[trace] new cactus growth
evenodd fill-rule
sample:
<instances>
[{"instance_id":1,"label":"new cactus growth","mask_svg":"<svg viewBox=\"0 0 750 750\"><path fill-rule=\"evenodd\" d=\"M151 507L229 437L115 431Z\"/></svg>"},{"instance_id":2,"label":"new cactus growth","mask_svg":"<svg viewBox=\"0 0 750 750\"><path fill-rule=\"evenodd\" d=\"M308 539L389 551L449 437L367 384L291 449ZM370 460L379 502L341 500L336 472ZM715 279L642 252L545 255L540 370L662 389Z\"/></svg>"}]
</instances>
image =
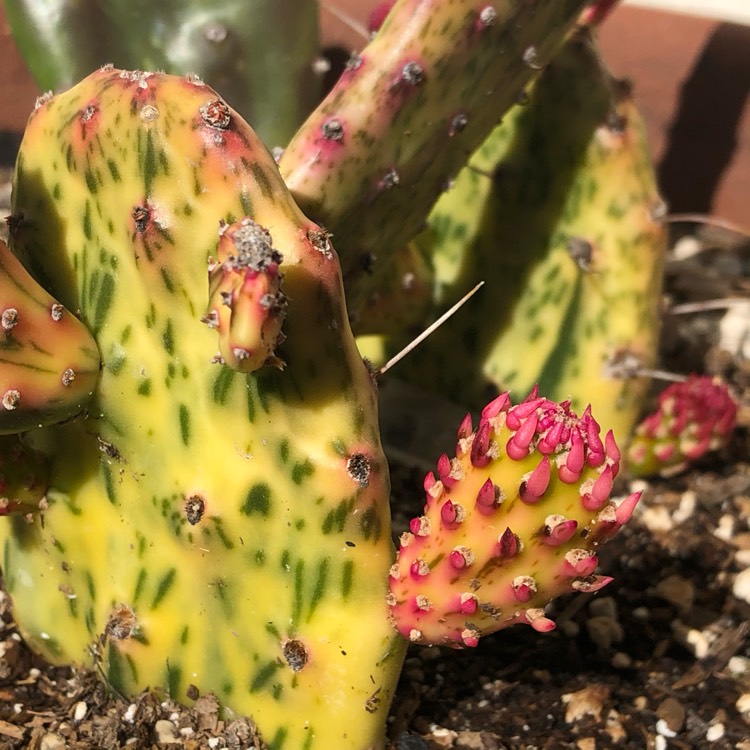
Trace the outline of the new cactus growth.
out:
<instances>
[{"instance_id":1,"label":"new cactus growth","mask_svg":"<svg viewBox=\"0 0 750 750\"><path fill-rule=\"evenodd\" d=\"M728 441L735 426L738 406L724 382L709 376L690 375L685 381L671 384L659 396L657 410L644 418L636 427L632 441L627 452L627 467L636 476L644 476L670 470L677 471L709 452L723 447Z\"/></svg>"},{"instance_id":2,"label":"new cactus growth","mask_svg":"<svg viewBox=\"0 0 750 750\"><path fill-rule=\"evenodd\" d=\"M338 261L326 234L298 211L271 156L248 126L215 92L195 79L104 68L64 94L43 98L29 121L15 173L12 246L96 336L104 367L84 419L27 433L26 439L50 461L49 507L30 524L16 516L0 529L5 579L25 634L39 650L56 662L94 662L117 689L126 694L159 684L183 701L191 684L216 693L227 708L252 716L274 750L381 748L387 711L405 648L389 623L386 600L392 543L389 533L388 474L380 447L373 380L357 351L347 322Z\"/></svg>"},{"instance_id":3,"label":"new cactus growth","mask_svg":"<svg viewBox=\"0 0 750 750\"><path fill-rule=\"evenodd\" d=\"M571 591L595 592L612 580L594 573L598 564L596 550L630 518L640 496L635 492L616 506L609 498L620 464L620 453L611 430L602 440L599 427L588 408L579 419L567 403L556 403L540 396L535 388L524 401L513 407L506 392L485 407L475 431L469 414L459 428L455 458L444 454L437 463L437 474L429 473L424 482L427 502L422 516L415 518L401 540L398 559L391 570L389 604L399 633L414 642L454 646L476 646L481 636L517 623L526 623L542 633L555 628L543 609L552 598Z\"/></svg>"},{"instance_id":4,"label":"new cactus growth","mask_svg":"<svg viewBox=\"0 0 750 750\"><path fill-rule=\"evenodd\" d=\"M96 343L86 326L35 281L4 243L0 241L0 434L18 432L35 427L60 422L81 412L92 396L99 374L100 361Z\"/></svg>"},{"instance_id":5,"label":"new cactus growth","mask_svg":"<svg viewBox=\"0 0 750 750\"><path fill-rule=\"evenodd\" d=\"M231 225L220 225L217 259L209 264L209 308L203 320L209 327L219 329L219 353L216 360L243 372L252 372L267 364L274 363L281 367L282 363L274 353L277 345L282 339L281 331L286 309L286 299L280 287L282 275L279 268L283 256L274 247L270 232L247 217Z\"/></svg>"}]
</instances>

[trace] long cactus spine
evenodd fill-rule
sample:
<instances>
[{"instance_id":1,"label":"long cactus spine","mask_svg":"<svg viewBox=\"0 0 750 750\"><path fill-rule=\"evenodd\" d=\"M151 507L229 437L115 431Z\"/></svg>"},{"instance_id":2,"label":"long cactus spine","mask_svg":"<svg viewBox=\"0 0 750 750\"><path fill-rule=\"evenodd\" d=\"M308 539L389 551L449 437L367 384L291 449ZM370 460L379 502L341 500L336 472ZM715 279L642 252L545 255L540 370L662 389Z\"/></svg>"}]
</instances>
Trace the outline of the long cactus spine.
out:
<instances>
[{"instance_id":1,"label":"long cactus spine","mask_svg":"<svg viewBox=\"0 0 750 750\"><path fill-rule=\"evenodd\" d=\"M110 682L125 693L160 684L182 701L190 683L215 692L234 711L250 714L275 750L330 748L360 750L382 747L385 716L403 655L403 645L388 623L386 597L392 547L389 534L388 475L379 442L373 382L353 343L345 314L339 265L324 232L300 213L281 180L272 157L246 124L209 88L197 80L105 68L66 93L42 100L29 123L15 174L13 248L95 334L104 366L87 418L27 435L51 462L49 509L31 525L21 521L3 526L4 573L25 633L40 650L58 662L96 659ZM237 329L211 317L210 276L225 272L241 274L242 284L222 289L229 312L241 314L243 304L276 320L259 356L245 355L247 335L227 339L236 370L217 360L217 343ZM271 242L260 264L231 262L220 246L248 220L255 238Z\"/></svg>"}]
</instances>

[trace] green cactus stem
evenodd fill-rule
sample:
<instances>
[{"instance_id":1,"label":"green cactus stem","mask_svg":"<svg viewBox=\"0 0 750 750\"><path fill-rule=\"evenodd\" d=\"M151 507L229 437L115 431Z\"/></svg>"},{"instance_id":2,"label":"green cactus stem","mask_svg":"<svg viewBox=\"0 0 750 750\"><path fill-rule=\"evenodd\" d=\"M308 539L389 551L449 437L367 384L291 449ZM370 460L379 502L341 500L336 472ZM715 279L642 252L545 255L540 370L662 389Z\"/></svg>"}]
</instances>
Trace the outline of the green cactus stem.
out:
<instances>
[{"instance_id":1,"label":"green cactus stem","mask_svg":"<svg viewBox=\"0 0 750 750\"><path fill-rule=\"evenodd\" d=\"M662 472L675 472L684 469L687 464L698 459L710 451L717 450L726 445L735 427L738 407L726 384L719 379L708 376L691 375L683 382L672 383L658 397L658 409L644 418L636 427L633 438L627 452L627 467L634 476L646 476Z\"/></svg>"},{"instance_id":2,"label":"green cactus stem","mask_svg":"<svg viewBox=\"0 0 750 750\"><path fill-rule=\"evenodd\" d=\"M317 1L313 0L184 0L153 3L145 0L4 0L4 8L16 43L42 91L65 89L107 62L124 68L160 70L180 75L196 74L219 91L249 120L267 144L283 146L320 99L322 79L314 64L320 53Z\"/></svg>"},{"instance_id":3,"label":"green cactus stem","mask_svg":"<svg viewBox=\"0 0 750 750\"><path fill-rule=\"evenodd\" d=\"M24 514L33 513L46 509L46 492L49 480L49 466L45 456L25 445L19 435L1 435L0 440L0 516L15 514Z\"/></svg>"},{"instance_id":4,"label":"green cactus stem","mask_svg":"<svg viewBox=\"0 0 750 750\"><path fill-rule=\"evenodd\" d=\"M283 176L303 210L333 233L342 262L349 311L356 331L372 289L379 289L393 259L420 230L431 207L472 151L478 147L503 114L513 104L530 78L552 57L585 4L584 0L497 0L491 3L474 0L397 0L377 34L359 55L354 55L339 82L294 137L279 161Z\"/></svg>"},{"instance_id":5,"label":"green cactus stem","mask_svg":"<svg viewBox=\"0 0 750 750\"><path fill-rule=\"evenodd\" d=\"M86 326L35 281L4 243L0 241L0 434L13 433L63 421L80 413L91 399L99 376L100 361L96 343Z\"/></svg>"},{"instance_id":6,"label":"green cactus stem","mask_svg":"<svg viewBox=\"0 0 750 750\"><path fill-rule=\"evenodd\" d=\"M536 82L527 103L516 107L470 160L430 215L428 229L417 240L435 267L437 316L482 279L486 285L461 313L435 333L401 365L398 375L438 391L471 408L481 408L489 392L527 392L535 383L554 400L572 399L572 407L580 413L588 402L624 445L641 410L649 380L634 375L655 364L663 258L666 250L666 232L658 214L662 208L638 113L629 92L609 76L588 33L575 34Z\"/></svg>"},{"instance_id":7,"label":"green cactus stem","mask_svg":"<svg viewBox=\"0 0 750 750\"><path fill-rule=\"evenodd\" d=\"M105 365L86 419L28 434L29 441L51 460L48 508L29 525L20 518L0 527L4 574L20 627L33 645L56 663L94 663L115 688L127 696L147 687L161 687L177 700L188 702L189 686L215 693L227 710L250 715L273 750L366 750L383 747L385 722L405 649L389 622L386 598L393 547L390 535L388 471L380 445L374 383L355 346L346 318L339 263L326 235L296 207L270 153L236 112L199 80L106 67L65 93L42 99L27 125L15 172L13 246L95 334ZM264 350L255 364L277 357L287 364L246 373L215 361L218 337L243 347L258 316L258 296L281 276L288 303L282 329L287 339L255 331L256 340L274 342L273 355ZM214 329L202 322L216 280L231 296L232 314L251 316ZM241 370L248 358L235 355Z\"/></svg>"},{"instance_id":8,"label":"green cactus stem","mask_svg":"<svg viewBox=\"0 0 750 750\"><path fill-rule=\"evenodd\" d=\"M389 603L398 630L411 641L457 647L476 646L480 637L517 623L526 623L542 633L554 629L554 622L544 614L544 606L553 598L568 592L596 592L613 579L594 574L599 562L595 551L629 519L641 495L634 493L617 505L609 499L621 458L611 430L602 441L599 427L588 408L580 420L567 403L556 403L539 396L536 389L519 405L513 407L506 392L486 406L475 431L468 415L459 428L455 459L443 454L434 473L427 474L424 485L427 501L423 515L414 519L401 540L398 558L391 571Z\"/></svg>"}]
</instances>

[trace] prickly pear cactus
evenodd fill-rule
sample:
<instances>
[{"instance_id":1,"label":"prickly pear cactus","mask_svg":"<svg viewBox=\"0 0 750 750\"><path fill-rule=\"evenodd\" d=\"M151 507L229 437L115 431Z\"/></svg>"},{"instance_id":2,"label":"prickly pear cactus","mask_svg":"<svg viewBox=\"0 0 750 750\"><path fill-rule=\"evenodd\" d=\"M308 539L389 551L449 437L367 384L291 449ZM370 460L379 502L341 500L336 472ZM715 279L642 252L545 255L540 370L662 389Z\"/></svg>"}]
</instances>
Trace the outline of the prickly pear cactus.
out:
<instances>
[{"instance_id":1,"label":"prickly pear cactus","mask_svg":"<svg viewBox=\"0 0 750 750\"><path fill-rule=\"evenodd\" d=\"M641 476L683 469L690 462L726 445L736 424L738 406L725 383L719 379L708 376L691 375L685 381L671 384L659 395L658 409L644 418L637 426L627 453L627 467L633 475Z\"/></svg>"},{"instance_id":2,"label":"prickly pear cactus","mask_svg":"<svg viewBox=\"0 0 750 750\"><path fill-rule=\"evenodd\" d=\"M437 463L437 476L428 473L424 484L427 502L423 515L411 521L411 530L402 536L398 558L391 571L389 603L398 630L411 641L460 647L477 645L479 637L516 623L526 623L542 633L554 629L554 622L545 615L544 607L552 598L571 591L596 592L613 579L595 574L598 563L596 552L630 517L640 497L636 492L616 506L609 498L621 458L611 430L602 441L599 426L588 409L579 419L566 402L558 403L539 396L536 389L521 403L513 407L506 392L484 408L476 431L468 415L459 429L455 458L444 454Z\"/></svg>"},{"instance_id":3,"label":"prickly pear cactus","mask_svg":"<svg viewBox=\"0 0 750 750\"><path fill-rule=\"evenodd\" d=\"M31 524L20 520L0 527L4 572L21 628L35 646L55 662L94 662L112 685L125 694L156 685L185 702L189 685L215 692L230 710L251 715L273 750L365 750L382 747L385 718L404 651L388 621L386 595L393 548L389 535L388 474L379 442L374 384L356 349L345 317L339 264L325 232L304 217L291 198L268 151L239 116L198 79L102 68L67 93L41 100L28 125L15 171L13 247L34 274L95 333L104 367L85 419L27 434L29 441L51 461L49 508Z\"/></svg>"},{"instance_id":4,"label":"prickly pear cactus","mask_svg":"<svg viewBox=\"0 0 750 750\"><path fill-rule=\"evenodd\" d=\"M667 235L658 213L663 206L658 194L638 112L631 97L606 71L591 37L584 31L571 37L530 91L528 103L517 105L475 154L431 212L427 231L417 240L434 263L438 315L482 279L486 285L461 313L435 333L400 366L399 375L479 409L492 391L527 392L537 382L541 391L556 400L570 398L578 413L590 402L596 415L624 443L638 416L648 383L638 369L653 366L656 353L662 269Z\"/></svg>"}]
</instances>

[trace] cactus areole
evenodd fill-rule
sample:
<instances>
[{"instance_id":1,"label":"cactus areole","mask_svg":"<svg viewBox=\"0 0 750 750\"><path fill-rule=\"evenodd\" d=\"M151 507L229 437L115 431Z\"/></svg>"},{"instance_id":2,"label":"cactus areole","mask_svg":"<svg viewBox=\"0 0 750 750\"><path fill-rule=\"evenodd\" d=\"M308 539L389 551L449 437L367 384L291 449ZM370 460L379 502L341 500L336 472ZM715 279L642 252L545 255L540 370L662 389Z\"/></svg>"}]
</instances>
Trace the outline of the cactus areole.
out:
<instances>
[{"instance_id":1,"label":"cactus areole","mask_svg":"<svg viewBox=\"0 0 750 750\"><path fill-rule=\"evenodd\" d=\"M393 560L388 503L389 481L379 439L374 386L354 344L345 313L338 260L324 231L300 214L270 154L246 123L198 79L103 68L66 93L41 99L29 122L16 166L11 247L40 284L85 324L101 353L102 370L81 418L24 433L25 450L37 451L49 469L7 512L39 504L34 486L46 487L46 511L27 520L16 514L0 527L3 570L23 632L37 649L55 662L95 663L109 683L125 695L159 685L177 700L188 701L188 687L215 692L227 709L251 716L273 750L369 750L383 747L385 720L403 657L404 643L388 621L388 572Z\"/></svg>"}]
</instances>

